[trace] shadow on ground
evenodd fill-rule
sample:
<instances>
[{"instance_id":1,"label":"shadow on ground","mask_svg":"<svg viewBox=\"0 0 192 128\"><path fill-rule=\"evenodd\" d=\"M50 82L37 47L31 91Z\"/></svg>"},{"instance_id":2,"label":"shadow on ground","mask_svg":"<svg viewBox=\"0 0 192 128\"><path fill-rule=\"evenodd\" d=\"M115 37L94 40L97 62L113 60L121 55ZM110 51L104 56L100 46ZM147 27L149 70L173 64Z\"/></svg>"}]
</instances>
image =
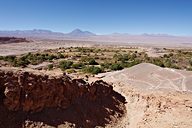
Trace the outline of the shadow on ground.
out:
<instances>
[{"instance_id":1,"label":"shadow on ground","mask_svg":"<svg viewBox=\"0 0 192 128\"><path fill-rule=\"evenodd\" d=\"M38 113L26 113L21 111L15 112L11 112L7 110L3 105L2 107L2 103L1 101L0 110L0 127L5 128L15 128L28 127L33 124L37 122L41 122L41 125L50 126L56 127L65 123L66 122L73 124L77 127L90 128L98 126L104 127L111 121L117 121L116 119L123 116L124 113L126 112L124 104L126 103L125 98L120 94L114 91L108 96L93 102L88 101L84 99L78 99L77 102L67 109L64 110L56 108L52 108L46 109ZM26 121L28 121L31 123L26 123Z\"/></svg>"}]
</instances>

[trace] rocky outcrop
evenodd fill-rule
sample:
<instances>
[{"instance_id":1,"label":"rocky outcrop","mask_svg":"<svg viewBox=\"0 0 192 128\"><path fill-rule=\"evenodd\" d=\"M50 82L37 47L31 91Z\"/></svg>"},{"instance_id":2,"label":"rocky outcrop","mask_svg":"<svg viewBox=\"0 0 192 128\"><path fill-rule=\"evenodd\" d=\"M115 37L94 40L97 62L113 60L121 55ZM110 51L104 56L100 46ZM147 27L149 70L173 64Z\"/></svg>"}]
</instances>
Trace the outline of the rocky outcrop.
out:
<instances>
[{"instance_id":1,"label":"rocky outcrop","mask_svg":"<svg viewBox=\"0 0 192 128\"><path fill-rule=\"evenodd\" d=\"M20 110L27 111L36 112L40 111L45 108L56 107L58 107L64 109L75 103L78 99L82 98L86 100L94 101L103 97L109 96L113 89L111 85L108 84L101 80L97 81L94 82L90 84L81 79L72 79L66 75L60 76L56 76L40 75L28 72L19 71L15 72L9 71L0 71L0 84L1 96L4 104L9 110L16 111Z\"/></svg>"},{"instance_id":2,"label":"rocky outcrop","mask_svg":"<svg viewBox=\"0 0 192 128\"><path fill-rule=\"evenodd\" d=\"M112 86L101 80L96 81L91 83L90 84L81 79L73 79L66 75L50 75L36 71L32 71L22 70L14 69L16 70L1 67L0 72L0 127L9 127L13 128L30 127L82 127L87 128L99 126L100 127L104 127L110 123L117 122L126 112L125 105L125 98L118 93L114 91ZM73 124L69 126L68 124Z\"/></svg>"},{"instance_id":3,"label":"rocky outcrop","mask_svg":"<svg viewBox=\"0 0 192 128\"><path fill-rule=\"evenodd\" d=\"M0 37L0 44L14 43L25 42L29 42L27 39L23 38L9 37Z\"/></svg>"}]
</instances>

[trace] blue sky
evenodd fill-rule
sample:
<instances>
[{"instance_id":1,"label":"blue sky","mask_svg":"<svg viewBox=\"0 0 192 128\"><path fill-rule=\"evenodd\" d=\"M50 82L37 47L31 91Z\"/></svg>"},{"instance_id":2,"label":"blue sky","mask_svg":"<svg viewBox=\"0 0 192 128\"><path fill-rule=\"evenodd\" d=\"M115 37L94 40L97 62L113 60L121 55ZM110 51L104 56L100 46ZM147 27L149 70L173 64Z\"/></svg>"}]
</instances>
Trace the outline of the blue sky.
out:
<instances>
[{"instance_id":1,"label":"blue sky","mask_svg":"<svg viewBox=\"0 0 192 128\"><path fill-rule=\"evenodd\" d=\"M98 34L107 34L117 32L121 33L140 34L145 33L154 34L163 33L161 34L182 35L192 35L192 0L0 0L0 30L17 30L40 29L46 29L55 31L66 32L72 31L73 29L78 28L85 30L91 31Z\"/></svg>"}]
</instances>

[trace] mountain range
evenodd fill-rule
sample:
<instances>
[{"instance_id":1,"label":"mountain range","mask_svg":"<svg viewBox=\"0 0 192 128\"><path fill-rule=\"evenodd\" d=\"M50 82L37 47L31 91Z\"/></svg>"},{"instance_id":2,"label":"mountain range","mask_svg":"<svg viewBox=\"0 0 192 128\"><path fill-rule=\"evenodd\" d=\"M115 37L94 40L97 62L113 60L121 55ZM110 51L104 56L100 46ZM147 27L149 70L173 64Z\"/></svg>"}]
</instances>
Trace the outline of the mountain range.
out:
<instances>
[{"instance_id":1,"label":"mountain range","mask_svg":"<svg viewBox=\"0 0 192 128\"><path fill-rule=\"evenodd\" d=\"M54 32L49 30L38 29L34 29L32 30L23 30L7 31L0 31L0 36L9 36L24 37L32 37L36 38L34 37L45 38L54 38L69 37L73 38L78 37L86 37L93 36L97 35L93 33L88 31L83 31L79 29L76 29L69 33Z\"/></svg>"},{"instance_id":2,"label":"mountain range","mask_svg":"<svg viewBox=\"0 0 192 128\"><path fill-rule=\"evenodd\" d=\"M48 30L36 29L32 29L34 30L25 30L5 31L0 31L0 36L3 37L8 37L6 36L12 37L16 37L35 38L45 39L70 40L74 40L93 41L107 42L134 43L147 43L152 44L150 43L159 44L171 44L173 45L174 43L185 44L192 44L192 37L190 36L175 36L164 34L149 34L133 35L125 33L116 33L105 35L98 35L94 33L87 31L83 31L79 29L76 29L71 32L67 33L55 32Z\"/></svg>"}]
</instances>

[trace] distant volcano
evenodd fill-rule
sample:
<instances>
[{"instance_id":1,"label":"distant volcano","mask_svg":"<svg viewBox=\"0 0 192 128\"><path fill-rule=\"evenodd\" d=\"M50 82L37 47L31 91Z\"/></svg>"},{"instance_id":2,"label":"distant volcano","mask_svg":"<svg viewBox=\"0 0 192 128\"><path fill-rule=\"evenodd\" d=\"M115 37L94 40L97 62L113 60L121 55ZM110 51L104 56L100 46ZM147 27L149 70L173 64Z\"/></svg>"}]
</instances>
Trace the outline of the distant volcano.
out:
<instances>
[{"instance_id":1,"label":"distant volcano","mask_svg":"<svg viewBox=\"0 0 192 128\"><path fill-rule=\"evenodd\" d=\"M76 36L81 37L81 36L85 37L88 36L92 36L97 35L93 33L88 31L83 31L79 29L76 29L71 32L66 35L72 36Z\"/></svg>"}]
</instances>

